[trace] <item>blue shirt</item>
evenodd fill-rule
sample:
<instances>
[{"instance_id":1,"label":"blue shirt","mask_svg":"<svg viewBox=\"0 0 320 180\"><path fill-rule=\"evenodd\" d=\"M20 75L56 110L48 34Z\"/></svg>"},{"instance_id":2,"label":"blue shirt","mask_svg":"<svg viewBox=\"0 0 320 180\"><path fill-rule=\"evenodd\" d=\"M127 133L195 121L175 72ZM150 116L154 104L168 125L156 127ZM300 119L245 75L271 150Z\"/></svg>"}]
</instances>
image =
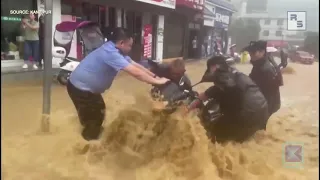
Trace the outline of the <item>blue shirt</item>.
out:
<instances>
[{"instance_id":1,"label":"blue shirt","mask_svg":"<svg viewBox=\"0 0 320 180\"><path fill-rule=\"evenodd\" d=\"M86 56L77 67L71 74L69 79L72 84L77 88L84 91L88 91L94 93L102 93L106 90L110 88L114 79L120 70L124 69L129 65L131 60L130 57L122 55L113 42L109 41L104 44Z\"/></svg>"}]
</instances>

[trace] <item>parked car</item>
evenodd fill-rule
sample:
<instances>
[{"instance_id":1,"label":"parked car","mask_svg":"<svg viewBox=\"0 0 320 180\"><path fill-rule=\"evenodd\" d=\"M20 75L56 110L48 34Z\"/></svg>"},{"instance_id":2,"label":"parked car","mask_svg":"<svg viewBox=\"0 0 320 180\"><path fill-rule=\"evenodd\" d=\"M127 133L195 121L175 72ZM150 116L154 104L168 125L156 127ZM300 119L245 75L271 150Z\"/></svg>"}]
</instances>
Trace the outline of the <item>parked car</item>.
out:
<instances>
[{"instance_id":1,"label":"parked car","mask_svg":"<svg viewBox=\"0 0 320 180\"><path fill-rule=\"evenodd\" d=\"M294 51L296 52L291 52L289 56L289 58L290 58L292 62L296 62L304 64L313 64L315 60L315 59L314 55L311 54L307 52L303 51Z\"/></svg>"}]
</instances>

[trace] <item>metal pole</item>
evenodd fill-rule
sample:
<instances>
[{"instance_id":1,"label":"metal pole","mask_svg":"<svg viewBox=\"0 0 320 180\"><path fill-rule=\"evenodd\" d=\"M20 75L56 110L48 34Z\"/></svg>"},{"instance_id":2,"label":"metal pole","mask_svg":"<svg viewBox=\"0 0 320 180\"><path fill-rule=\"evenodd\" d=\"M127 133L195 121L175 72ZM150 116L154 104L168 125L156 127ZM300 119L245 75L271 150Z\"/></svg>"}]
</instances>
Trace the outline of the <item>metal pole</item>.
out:
<instances>
[{"instance_id":1,"label":"metal pole","mask_svg":"<svg viewBox=\"0 0 320 180\"><path fill-rule=\"evenodd\" d=\"M45 8L44 13L45 11L44 20L44 64L43 85L43 107L42 112L41 127L42 131L47 132L49 132L49 121L50 117L51 99L51 87L53 75L52 74L52 14L53 0L45 0Z\"/></svg>"}]
</instances>

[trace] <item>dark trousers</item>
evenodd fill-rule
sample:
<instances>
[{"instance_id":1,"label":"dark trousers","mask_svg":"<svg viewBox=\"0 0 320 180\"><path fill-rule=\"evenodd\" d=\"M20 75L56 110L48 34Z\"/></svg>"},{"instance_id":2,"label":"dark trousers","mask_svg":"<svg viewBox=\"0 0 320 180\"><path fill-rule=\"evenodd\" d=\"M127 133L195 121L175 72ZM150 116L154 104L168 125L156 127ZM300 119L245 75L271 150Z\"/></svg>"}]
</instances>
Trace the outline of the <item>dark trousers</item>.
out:
<instances>
[{"instance_id":1,"label":"dark trousers","mask_svg":"<svg viewBox=\"0 0 320 180\"><path fill-rule=\"evenodd\" d=\"M29 40L25 40L24 45L24 60L27 61L28 61L31 56L32 56L35 63L39 63L40 61L39 41L40 40L35 40L33 41Z\"/></svg>"},{"instance_id":2,"label":"dark trousers","mask_svg":"<svg viewBox=\"0 0 320 180\"><path fill-rule=\"evenodd\" d=\"M77 88L69 81L67 85L67 90L70 97L77 111L80 122L84 128L82 132L82 134L83 138L89 141L89 140L93 140L98 139L103 129L102 126L105 116L105 109L106 109L104 101L101 95L102 94L95 94L87 91L83 91Z\"/></svg>"},{"instance_id":3,"label":"dark trousers","mask_svg":"<svg viewBox=\"0 0 320 180\"><path fill-rule=\"evenodd\" d=\"M253 113L250 116L249 114L244 117L240 118L240 116L230 116L230 117L222 115L220 118L213 122L203 122L203 124L210 137L210 138L214 138L216 142L222 143L228 141L233 141L242 143L254 135L258 130L262 130L266 129L266 125L269 117L268 109L264 107L261 111Z\"/></svg>"}]
</instances>

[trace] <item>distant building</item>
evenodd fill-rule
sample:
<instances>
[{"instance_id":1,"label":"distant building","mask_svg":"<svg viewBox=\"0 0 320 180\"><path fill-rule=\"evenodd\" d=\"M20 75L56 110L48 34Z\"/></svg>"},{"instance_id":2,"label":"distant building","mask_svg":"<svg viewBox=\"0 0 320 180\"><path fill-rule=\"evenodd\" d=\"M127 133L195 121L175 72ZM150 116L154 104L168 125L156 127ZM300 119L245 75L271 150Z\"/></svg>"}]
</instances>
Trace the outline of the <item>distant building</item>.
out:
<instances>
[{"instance_id":1,"label":"distant building","mask_svg":"<svg viewBox=\"0 0 320 180\"><path fill-rule=\"evenodd\" d=\"M252 13L267 12L267 6L268 0L247 0L246 12L248 13Z\"/></svg>"},{"instance_id":2,"label":"distant building","mask_svg":"<svg viewBox=\"0 0 320 180\"><path fill-rule=\"evenodd\" d=\"M279 46L284 45L288 43L293 44L301 44L304 40L304 34L297 31L288 31L287 28L287 17L285 16L276 16L272 17L269 13L266 13L267 9L262 8L265 6L257 7L252 7L248 8L247 5L249 2L242 2L241 5L238 16L239 18L248 19L253 19L257 21L260 25L261 29L260 34L260 39L270 41L270 44L274 44L274 46ZM250 12L247 12L248 9L250 9ZM257 11L259 10L260 12Z\"/></svg>"}]
</instances>

